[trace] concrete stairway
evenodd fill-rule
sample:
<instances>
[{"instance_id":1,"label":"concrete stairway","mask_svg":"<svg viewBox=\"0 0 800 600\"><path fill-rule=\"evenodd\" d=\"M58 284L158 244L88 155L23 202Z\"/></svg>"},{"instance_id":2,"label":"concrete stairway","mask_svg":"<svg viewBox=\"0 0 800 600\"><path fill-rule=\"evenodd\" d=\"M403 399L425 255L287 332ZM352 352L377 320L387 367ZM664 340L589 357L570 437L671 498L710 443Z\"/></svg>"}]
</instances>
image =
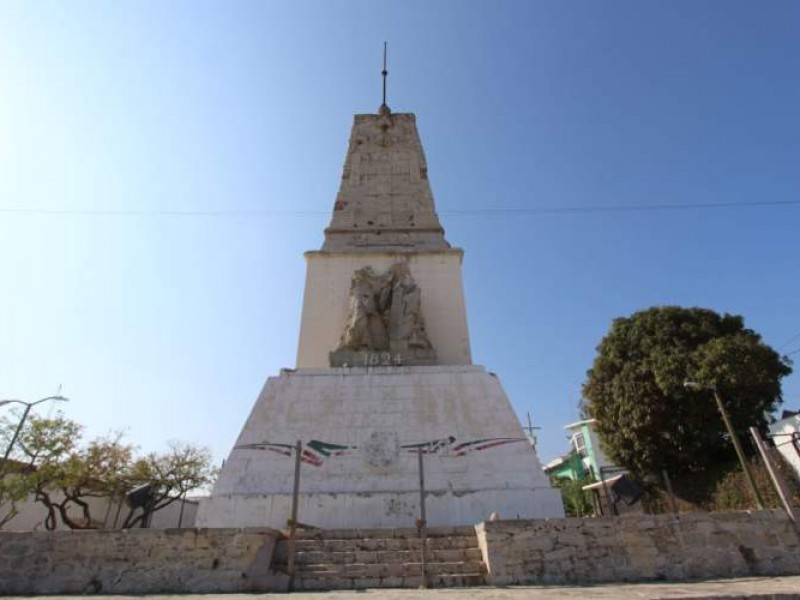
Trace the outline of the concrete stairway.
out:
<instances>
[{"instance_id":1,"label":"concrete stairway","mask_svg":"<svg viewBox=\"0 0 800 600\"><path fill-rule=\"evenodd\" d=\"M298 531L296 539L296 563L295 590L315 590L420 587L422 583L421 552L422 544L416 529L334 530L316 530ZM459 587L483 585L485 570L474 527L441 527L428 529L426 568L429 587ZM288 561L288 539L278 541L273 557L272 570L286 574Z\"/></svg>"}]
</instances>

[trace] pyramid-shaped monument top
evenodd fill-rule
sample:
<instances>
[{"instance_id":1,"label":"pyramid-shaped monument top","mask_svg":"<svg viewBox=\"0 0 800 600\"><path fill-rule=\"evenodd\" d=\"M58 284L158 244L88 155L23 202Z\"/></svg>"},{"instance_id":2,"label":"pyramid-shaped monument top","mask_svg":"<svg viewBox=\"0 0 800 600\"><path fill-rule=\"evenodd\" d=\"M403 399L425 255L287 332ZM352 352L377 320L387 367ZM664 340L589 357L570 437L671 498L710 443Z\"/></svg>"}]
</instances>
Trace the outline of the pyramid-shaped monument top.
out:
<instances>
[{"instance_id":1,"label":"pyramid-shaped monument top","mask_svg":"<svg viewBox=\"0 0 800 600\"><path fill-rule=\"evenodd\" d=\"M355 116L340 187L334 206L331 224L325 231L325 241L321 250L331 252L398 251L431 250L449 248L436 212L428 177L427 163L417 129L415 115L410 113L393 113L383 104L378 114L364 114Z\"/></svg>"}]
</instances>

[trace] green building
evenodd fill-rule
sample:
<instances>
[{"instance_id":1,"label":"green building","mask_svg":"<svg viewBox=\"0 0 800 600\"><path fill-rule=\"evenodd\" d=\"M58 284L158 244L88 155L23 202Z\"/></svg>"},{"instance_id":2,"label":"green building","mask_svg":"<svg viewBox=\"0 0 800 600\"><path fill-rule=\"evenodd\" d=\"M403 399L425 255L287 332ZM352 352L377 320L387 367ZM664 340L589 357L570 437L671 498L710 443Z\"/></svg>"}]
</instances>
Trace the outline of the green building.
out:
<instances>
[{"instance_id":1,"label":"green building","mask_svg":"<svg viewBox=\"0 0 800 600\"><path fill-rule=\"evenodd\" d=\"M570 448L568 453L547 463L544 469L547 474L555 478L566 478L577 480L588 478L600 480L600 468L614 466L601 449L598 437L594 429L595 419L577 421L564 427L568 433Z\"/></svg>"}]
</instances>

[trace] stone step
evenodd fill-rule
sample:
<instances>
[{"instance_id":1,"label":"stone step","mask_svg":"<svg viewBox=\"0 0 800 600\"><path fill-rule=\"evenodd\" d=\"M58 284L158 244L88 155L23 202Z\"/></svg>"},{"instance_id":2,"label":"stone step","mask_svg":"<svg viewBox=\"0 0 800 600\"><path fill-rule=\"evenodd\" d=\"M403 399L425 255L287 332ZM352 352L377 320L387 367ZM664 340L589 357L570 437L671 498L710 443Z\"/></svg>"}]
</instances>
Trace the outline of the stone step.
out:
<instances>
[{"instance_id":1,"label":"stone step","mask_svg":"<svg viewBox=\"0 0 800 600\"><path fill-rule=\"evenodd\" d=\"M366 539L373 538L380 539L395 538L400 539L407 538L414 539L419 538L419 531L415 528L391 528L387 529L317 529L297 530L295 536L296 540L305 539ZM452 527L431 527L426 530L428 538L455 537L465 536L475 538L475 528L471 526L454 526Z\"/></svg>"},{"instance_id":2,"label":"stone step","mask_svg":"<svg viewBox=\"0 0 800 600\"><path fill-rule=\"evenodd\" d=\"M295 590L321 590L418 587L422 586L422 569L421 560L422 541L416 528L363 530L308 530L299 532L295 542L295 563L296 567ZM426 544L426 569L430 587L460 587L484 585L486 571L473 527L448 527L429 529ZM288 566L288 540L284 539L277 542L271 567L276 571L285 573Z\"/></svg>"},{"instance_id":3,"label":"stone step","mask_svg":"<svg viewBox=\"0 0 800 600\"><path fill-rule=\"evenodd\" d=\"M382 588L418 588L422 586L422 576L396 577L356 577L323 576L319 577L296 577L294 589L307 591ZM428 577L428 585L433 588L470 587L486 585L484 575L466 574L451 574L449 575L432 575Z\"/></svg>"},{"instance_id":4,"label":"stone step","mask_svg":"<svg viewBox=\"0 0 800 600\"><path fill-rule=\"evenodd\" d=\"M327 562L335 564L366 563L388 564L416 562L420 560L422 550L394 550L335 552L327 552L319 550L301 551L296 553L295 560L298 565ZM482 561L482 553L478 547L472 548L442 549L428 549L426 556L427 562L459 562ZM274 562L286 562L286 553L275 554Z\"/></svg>"},{"instance_id":5,"label":"stone step","mask_svg":"<svg viewBox=\"0 0 800 600\"><path fill-rule=\"evenodd\" d=\"M297 552L323 551L328 552L379 551L388 550L420 550L423 542L418 538L378 538L356 539L337 539L325 538L323 539L299 539L295 541L295 548ZM427 542L427 548L434 550L441 549L477 548L477 541L474 534L469 537L465 536L453 537L430 538ZM277 545L278 551L283 546L288 546L288 541L282 539Z\"/></svg>"},{"instance_id":6,"label":"stone step","mask_svg":"<svg viewBox=\"0 0 800 600\"><path fill-rule=\"evenodd\" d=\"M415 563L393 564L359 563L345 564L318 563L314 564L298 565L296 576L305 578L356 577L381 578L386 577L406 577L422 575L422 566L420 562ZM428 563L426 568L429 575L483 575L485 570L482 563L472 562L441 562L439 563Z\"/></svg>"}]
</instances>

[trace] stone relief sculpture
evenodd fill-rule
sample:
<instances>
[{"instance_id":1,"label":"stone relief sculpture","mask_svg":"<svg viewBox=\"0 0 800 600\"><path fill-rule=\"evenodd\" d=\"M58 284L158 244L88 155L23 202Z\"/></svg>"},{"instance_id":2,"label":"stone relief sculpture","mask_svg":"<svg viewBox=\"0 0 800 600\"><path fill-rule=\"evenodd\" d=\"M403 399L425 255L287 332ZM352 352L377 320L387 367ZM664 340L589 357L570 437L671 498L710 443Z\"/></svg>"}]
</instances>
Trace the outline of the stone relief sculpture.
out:
<instances>
[{"instance_id":1,"label":"stone relief sculpture","mask_svg":"<svg viewBox=\"0 0 800 600\"><path fill-rule=\"evenodd\" d=\"M408 266L404 263L397 263L390 268L391 282L390 329L390 343L405 344L410 348L432 349L432 347L427 335L421 310L421 292L411 276Z\"/></svg>"},{"instance_id":2,"label":"stone relief sculpture","mask_svg":"<svg viewBox=\"0 0 800 600\"><path fill-rule=\"evenodd\" d=\"M389 339L385 314L389 298L382 277L377 276L369 266L355 272L351 285L348 315L345 327L338 349L359 350L376 350L389 349Z\"/></svg>"},{"instance_id":3,"label":"stone relief sculpture","mask_svg":"<svg viewBox=\"0 0 800 600\"><path fill-rule=\"evenodd\" d=\"M331 366L360 366L357 353L390 353L391 364L435 364L435 355L427 334L421 308L421 291L413 279L406 263L395 263L385 274L377 275L371 267L365 267L355 272L351 284L348 314L338 348L331 355ZM385 357L378 364L386 364Z\"/></svg>"}]
</instances>

